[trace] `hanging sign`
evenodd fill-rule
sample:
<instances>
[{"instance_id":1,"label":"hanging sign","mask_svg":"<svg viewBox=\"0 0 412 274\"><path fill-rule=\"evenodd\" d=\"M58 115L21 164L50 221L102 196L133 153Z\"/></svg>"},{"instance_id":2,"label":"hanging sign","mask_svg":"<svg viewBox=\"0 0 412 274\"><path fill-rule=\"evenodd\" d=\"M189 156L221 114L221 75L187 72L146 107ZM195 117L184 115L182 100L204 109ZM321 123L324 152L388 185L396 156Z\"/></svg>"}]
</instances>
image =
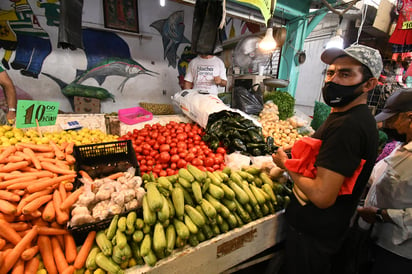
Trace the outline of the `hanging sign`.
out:
<instances>
[{"instance_id":1,"label":"hanging sign","mask_svg":"<svg viewBox=\"0 0 412 274\"><path fill-rule=\"evenodd\" d=\"M271 16L271 2L274 0L235 0L239 2L247 3L256 7L259 8L264 18L266 23ZM273 4L274 5L273 8L273 10L276 4L276 0L275 0Z\"/></svg>"},{"instance_id":2,"label":"hanging sign","mask_svg":"<svg viewBox=\"0 0 412 274\"><path fill-rule=\"evenodd\" d=\"M404 21L402 24L402 29L412 29L412 21Z\"/></svg>"},{"instance_id":3,"label":"hanging sign","mask_svg":"<svg viewBox=\"0 0 412 274\"><path fill-rule=\"evenodd\" d=\"M16 115L16 128L26 128L40 126L45 126L54 125L56 122L59 106L58 102L41 101L25 100L18 100L17 104Z\"/></svg>"}]
</instances>

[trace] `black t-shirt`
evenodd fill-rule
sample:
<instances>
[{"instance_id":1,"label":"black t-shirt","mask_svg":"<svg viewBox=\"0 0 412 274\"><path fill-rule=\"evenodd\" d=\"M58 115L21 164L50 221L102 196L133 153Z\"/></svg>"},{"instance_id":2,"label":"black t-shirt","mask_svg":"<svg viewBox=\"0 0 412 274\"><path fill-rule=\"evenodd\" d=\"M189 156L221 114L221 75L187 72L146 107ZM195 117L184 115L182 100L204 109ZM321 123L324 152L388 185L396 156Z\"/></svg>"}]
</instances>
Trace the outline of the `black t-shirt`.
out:
<instances>
[{"instance_id":1,"label":"black t-shirt","mask_svg":"<svg viewBox=\"0 0 412 274\"><path fill-rule=\"evenodd\" d=\"M289 224L297 230L310 235L326 243L338 243L347 229L351 218L357 206L360 197L367 182L374 165L377 156L378 138L378 134L375 120L367 106L368 105L358 105L345 112L341 112L331 113L326 120L319 128L312 137L322 140L322 145L318 154L315 165L334 171L350 178L360 163L361 159L365 159L366 161L354 187L352 194L338 196L335 204L330 207L325 209L321 209L310 203L302 207L297 200L293 197L285 213L286 218Z\"/></svg>"}]
</instances>

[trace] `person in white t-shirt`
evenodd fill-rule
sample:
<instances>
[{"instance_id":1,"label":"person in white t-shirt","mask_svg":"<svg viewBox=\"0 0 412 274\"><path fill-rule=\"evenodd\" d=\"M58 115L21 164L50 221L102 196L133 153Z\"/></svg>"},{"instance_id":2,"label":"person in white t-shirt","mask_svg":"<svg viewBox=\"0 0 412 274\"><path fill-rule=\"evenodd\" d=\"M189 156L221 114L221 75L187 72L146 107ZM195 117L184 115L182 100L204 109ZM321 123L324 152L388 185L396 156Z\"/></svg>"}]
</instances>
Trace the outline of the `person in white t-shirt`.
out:
<instances>
[{"instance_id":1,"label":"person in white t-shirt","mask_svg":"<svg viewBox=\"0 0 412 274\"><path fill-rule=\"evenodd\" d=\"M199 55L190 62L188 66L184 80L184 89L190 89L207 90L211 94L218 94L218 86L225 87L227 83L226 69L223 61L219 58L213 55Z\"/></svg>"}]
</instances>

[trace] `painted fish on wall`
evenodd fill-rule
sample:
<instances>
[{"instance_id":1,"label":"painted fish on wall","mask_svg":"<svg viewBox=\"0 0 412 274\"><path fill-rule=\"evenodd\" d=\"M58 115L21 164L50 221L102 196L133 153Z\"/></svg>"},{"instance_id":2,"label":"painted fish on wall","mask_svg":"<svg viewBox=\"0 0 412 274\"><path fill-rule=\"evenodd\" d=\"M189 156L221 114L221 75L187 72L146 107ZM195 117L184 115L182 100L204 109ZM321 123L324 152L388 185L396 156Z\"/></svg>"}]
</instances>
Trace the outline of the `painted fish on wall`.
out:
<instances>
[{"instance_id":1,"label":"painted fish on wall","mask_svg":"<svg viewBox=\"0 0 412 274\"><path fill-rule=\"evenodd\" d=\"M131 59L110 58L103 61L99 63L94 67L84 72L75 79L72 83L80 84L86 80L92 78L96 80L101 86L105 80L107 76L111 76L113 75L125 77L125 78L119 86L118 89L122 92L125 84L129 79L142 74L145 74L153 76L159 73L152 71L145 68L137 62Z\"/></svg>"},{"instance_id":2,"label":"painted fish on wall","mask_svg":"<svg viewBox=\"0 0 412 274\"><path fill-rule=\"evenodd\" d=\"M178 48L180 44L185 43L191 44L190 42L184 35L184 31L185 27L184 22L184 11L176 11L170 15L167 19L163 19L153 22L150 26L156 29L161 34L162 38L163 45L164 51L164 59L168 59L168 65L176 68L177 55L176 54Z\"/></svg>"}]
</instances>

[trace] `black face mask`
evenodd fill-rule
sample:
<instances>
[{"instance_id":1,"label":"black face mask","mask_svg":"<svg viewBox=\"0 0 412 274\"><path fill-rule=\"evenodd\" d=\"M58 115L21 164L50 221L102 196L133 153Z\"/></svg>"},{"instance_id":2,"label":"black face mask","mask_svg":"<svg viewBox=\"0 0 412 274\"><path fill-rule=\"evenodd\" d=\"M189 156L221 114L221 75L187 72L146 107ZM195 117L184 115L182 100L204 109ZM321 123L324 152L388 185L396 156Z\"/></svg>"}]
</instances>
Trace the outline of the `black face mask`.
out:
<instances>
[{"instance_id":1,"label":"black face mask","mask_svg":"<svg viewBox=\"0 0 412 274\"><path fill-rule=\"evenodd\" d=\"M326 104L332 107L342 107L347 105L361 95L364 93L360 91L356 91L358 87L365 83L365 81L358 84L350 86L345 86L337 84L333 82L327 82L322 89L323 98Z\"/></svg>"},{"instance_id":2,"label":"black face mask","mask_svg":"<svg viewBox=\"0 0 412 274\"><path fill-rule=\"evenodd\" d=\"M406 142L406 134L399 134L397 130L396 129L388 128L381 128L382 131L386 133L388 137L388 141L393 140L395 140L401 142Z\"/></svg>"}]
</instances>

